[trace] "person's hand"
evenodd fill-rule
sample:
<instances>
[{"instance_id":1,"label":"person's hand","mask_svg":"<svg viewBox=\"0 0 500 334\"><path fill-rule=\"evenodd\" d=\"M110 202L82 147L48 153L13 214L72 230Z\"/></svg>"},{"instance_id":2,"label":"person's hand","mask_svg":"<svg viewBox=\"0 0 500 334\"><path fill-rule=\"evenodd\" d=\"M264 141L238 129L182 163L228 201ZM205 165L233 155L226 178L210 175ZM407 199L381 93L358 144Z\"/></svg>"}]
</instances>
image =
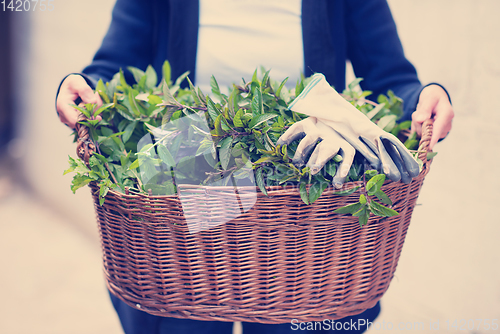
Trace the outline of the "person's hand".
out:
<instances>
[{"instance_id":1,"label":"person's hand","mask_svg":"<svg viewBox=\"0 0 500 334\"><path fill-rule=\"evenodd\" d=\"M61 122L74 129L79 112L71 106L79 98L81 98L82 104L91 103L97 103L100 107L102 102L98 94L93 92L92 88L87 83L83 77L79 75L70 75L62 82L57 99L56 104L57 111Z\"/></svg>"},{"instance_id":2,"label":"person's hand","mask_svg":"<svg viewBox=\"0 0 500 334\"><path fill-rule=\"evenodd\" d=\"M421 91L418 104L416 110L412 115L412 120L411 131L416 132L421 137L422 125L427 119L433 119L434 121L432 137L429 146L431 150L438 140L444 138L450 131L452 127L452 120L455 115L447 94L444 89L439 86L434 84L426 87Z\"/></svg>"}]
</instances>

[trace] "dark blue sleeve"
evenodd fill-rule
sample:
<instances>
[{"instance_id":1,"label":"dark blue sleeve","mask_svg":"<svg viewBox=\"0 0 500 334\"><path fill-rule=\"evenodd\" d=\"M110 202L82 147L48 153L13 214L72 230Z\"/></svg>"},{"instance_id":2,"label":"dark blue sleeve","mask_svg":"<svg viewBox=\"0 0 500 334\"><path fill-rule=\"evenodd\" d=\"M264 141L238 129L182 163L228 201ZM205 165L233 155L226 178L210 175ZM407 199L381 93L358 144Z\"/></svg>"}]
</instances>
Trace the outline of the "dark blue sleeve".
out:
<instances>
[{"instance_id":1,"label":"dark blue sleeve","mask_svg":"<svg viewBox=\"0 0 500 334\"><path fill-rule=\"evenodd\" d=\"M132 66L144 69L153 62L154 42L155 35L154 30L155 15L153 15L154 7L154 0L117 0L112 13L112 20L108 30L99 49L95 55L92 63L83 70L83 74L87 76L86 80L97 80L101 77L105 82L110 80L115 73L121 68L126 72L127 81L133 80L130 74L125 71L128 66Z\"/></svg>"},{"instance_id":2,"label":"dark blue sleeve","mask_svg":"<svg viewBox=\"0 0 500 334\"><path fill-rule=\"evenodd\" d=\"M375 99L380 94L386 94L389 89L404 100L404 115L402 120L411 119L411 114L415 110L419 95L423 87L418 78L414 66L406 59L389 6L385 0L350 0L346 2L347 55L353 66L356 76L364 79L361 84L362 89L374 92L369 98Z\"/></svg>"}]
</instances>

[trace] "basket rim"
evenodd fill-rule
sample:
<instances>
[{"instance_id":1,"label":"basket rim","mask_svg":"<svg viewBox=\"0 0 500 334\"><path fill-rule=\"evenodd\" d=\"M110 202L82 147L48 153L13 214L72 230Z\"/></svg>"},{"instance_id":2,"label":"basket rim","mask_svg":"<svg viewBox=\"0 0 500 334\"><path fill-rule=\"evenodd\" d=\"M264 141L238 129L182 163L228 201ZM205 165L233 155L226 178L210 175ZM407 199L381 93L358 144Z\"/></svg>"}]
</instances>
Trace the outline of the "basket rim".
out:
<instances>
[{"instance_id":1,"label":"basket rim","mask_svg":"<svg viewBox=\"0 0 500 334\"><path fill-rule=\"evenodd\" d=\"M297 195L299 191L297 186L266 186L267 196L263 194L257 185L252 186L244 186L238 187L238 191L244 192L249 191L255 191L267 197L290 195ZM124 192L113 189L109 189L108 194L116 197L127 198L171 199L177 201L179 197L178 194L166 195L151 195L146 193L140 192L134 188L127 188L125 192ZM344 184L342 188L337 189L331 184L325 189L322 195L332 193L333 196L337 192L342 192L350 190L363 185L363 181L351 181ZM213 191L234 191L234 186L210 186L200 185L180 184L177 186L183 189L194 189L198 190L203 189ZM421 172L416 178L424 177L429 173L430 169L431 160L425 163ZM399 183L387 179L384 183L382 187L385 188L395 183ZM89 183L92 186L97 187L97 181L93 181ZM308 183L307 188L311 187Z\"/></svg>"}]
</instances>

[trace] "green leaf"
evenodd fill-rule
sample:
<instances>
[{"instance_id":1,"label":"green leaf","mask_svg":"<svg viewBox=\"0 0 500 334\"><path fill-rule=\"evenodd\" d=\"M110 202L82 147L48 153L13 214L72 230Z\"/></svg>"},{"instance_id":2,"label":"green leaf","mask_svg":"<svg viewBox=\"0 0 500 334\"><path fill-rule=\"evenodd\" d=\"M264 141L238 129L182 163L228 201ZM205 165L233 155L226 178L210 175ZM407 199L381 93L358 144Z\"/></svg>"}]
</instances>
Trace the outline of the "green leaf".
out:
<instances>
[{"instance_id":1,"label":"green leaf","mask_svg":"<svg viewBox=\"0 0 500 334\"><path fill-rule=\"evenodd\" d=\"M351 83L350 82L348 86L349 90L354 90L359 84L363 79L364 78L358 78L354 79Z\"/></svg>"},{"instance_id":2,"label":"green leaf","mask_svg":"<svg viewBox=\"0 0 500 334\"><path fill-rule=\"evenodd\" d=\"M99 79L98 84L97 82L96 90L99 94L102 100L104 100L105 103L109 103L111 102L109 96L107 95L107 91L106 87L103 82L102 79Z\"/></svg>"},{"instance_id":3,"label":"green leaf","mask_svg":"<svg viewBox=\"0 0 500 334\"><path fill-rule=\"evenodd\" d=\"M80 107L76 105L73 104L70 106L76 109L82 113L88 118L90 118L91 117L89 111L85 108Z\"/></svg>"},{"instance_id":4,"label":"green leaf","mask_svg":"<svg viewBox=\"0 0 500 334\"><path fill-rule=\"evenodd\" d=\"M221 124L223 117L222 113L221 115L220 113L215 120L214 123L214 128L217 136L222 136L226 133L225 132L222 128Z\"/></svg>"},{"instance_id":5,"label":"green leaf","mask_svg":"<svg viewBox=\"0 0 500 334\"><path fill-rule=\"evenodd\" d=\"M281 161L281 159L280 157L272 156L264 156L258 159L258 160L253 163L256 164L257 164L269 162Z\"/></svg>"},{"instance_id":6,"label":"green leaf","mask_svg":"<svg viewBox=\"0 0 500 334\"><path fill-rule=\"evenodd\" d=\"M361 194L359 198L359 202L362 204L366 204L367 202L367 200L364 194Z\"/></svg>"},{"instance_id":7,"label":"green leaf","mask_svg":"<svg viewBox=\"0 0 500 334\"><path fill-rule=\"evenodd\" d=\"M72 192L75 193L78 189L83 187L92 181L96 180L95 179L91 177L84 175L75 175L73 178L71 188Z\"/></svg>"},{"instance_id":8,"label":"green leaf","mask_svg":"<svg viewBox=\"0 0 500 334\"><path fill-rule=\"evenodd\" d=\"M141 113L136 103L135 94L133 89L129 89L127 90L127 94L128 102L128 106L131 110L134 116L136 117L140 117Z\"/></svg>"},{"instance_id":9,"label":"green leaf","mask_svg":"<svg viewBox=\"0 0 500 334\"><path fill-rule=\"evenodd\" d=\"M279 99L281 96L281 92L284 86L288 80L290 78L286 77L281 83L279 87L276 92L276 95Z\"/></svg>"},{"instance_id":10,"label":"green leaf","mask_svg":"<svg viewBox=\"0 0 500 334\"><path fill-rule=\"evenodd\" d=\"M163 89L163 99L165 104L168 105L172 105L176 106L179 104L173 96L167 84L166 84L164 80L162 85Z\"/></svg>"},{"instance_id":11,"label":"green leaf","mask_svg":"<svg viewBox=\"0 0 500 334\"><path fill-rule=\"evenodd\" d=\"M157 84L158 80L156 71L154 69L151 65L148 65L148 66L145 73L146 77L146 87L150 89L155 88Z\"/></svg>"},{"instance_id":12,"label":"green leaf","mask_svg":"<svg viewBox=\"0 0 500 334\"><path fill-rule=\"evenodd\" d=\"M360 215L359 216L359 222L360 226L363 226L367 225L370 216L370 212L368 210L364 210L362 214Z\"/></svg>"},{"instance_id":13,"label":"green leaf","mask_svg":"<svg viewBox=\"0 0 500 334\"><path fill-rule=\"evenodd\" d=\"M307 190L307 183L303 181L300 184L299 191L300 189L300 196L302 200L305 204L309 204L309 196Z\"/></svg>"},{"instance_id":14,"label":"green leaf","mask_svg":"<svg viewBox=\"0 0 500 334\"><path fill-rule=\"evenodd\" d=\"M135 67L130 66L126 68L132 73L132 74L136 82L139 83L144 75L145 75L145 72Z\"/></svg>"},{"instance_id":15,"label":"green leaf","mask_svg":"<svg viewBox=\"0 0 500 334\"><path fill-rule=\"evenodd\" d=\"M387 205L392 206L392 202L390 198L381 190L378 191L373 194L382 202L382 203Z\"/></svg>"},{"instance_id":16,"label":"green leaf","mask_svg":"<svg viewBox=\"0 0 500 334\"><path fill-rule=\"evenodd\" d=\"M123 136L122 134L122 139L123 143L126 143L130 138L138 122L139 121L134 121L125 127L124 132Z\"/></svg>"},{"instance_id":17,"label":"green leaf","mask_svg":"<svg viewBox=\"0 0 500 334\"><path fill-rule=\"evenodd\" d=\"M222 141L221 146L219 153L219 159L221 163L221 167L226 171L231 157L231 147L233 139L231 137L227 137Z\"/></svg>"},{"instance_id":18,"label":"green leaf","mask_svg":"<svg viewBox=\"0 0 500 334\"><path fill-rule=\"evenodd\" d=\"M119 74L119 78L120 84L124 90L128 88L129 87L128 83L127 83L122 69L120 67Z\"/></svg>"},{"instance_id":19,"label":"green leaf","mask_svg":"<svg viewBox=\"0 0 500 334\"><path fill-rule=\"evenodd\" d=\"M157 150L159 158L161 159L163 163L164 163L168 166L175 166L175 161L170 152L165 146L160 144L160 145L157 146Z\"/></svg>"},{"instance_id":20,"label":"green leaf","mask_svg":"<svg viewBox=\"0 0 500 334\"><path fill-rule=\"evenodd\" d=\"M116 105L115 104L115 109L121 116L130 121L134 121L135 119L130 113L129 109L122 105L118 105L120 104Z\"/></svg>"},{"instance_id":21,"label":"green leaf","mask_svg":"<svg viewBox=\"0 0 500 334\"><path fill-rule=\"evenodd\" d=\"M162 68L163 75L163 79L169 86L171 83L171 67L168 61L165 61Z\"/></svg>"},{"instance_id":22,"label":"green leaf","mask_svg":"<svg viewBox=\"0 0 500 334\"><path fill-rule=\"evenodd\" d=\"M336 165L331 159L330 162L329 160L325 166L325 170L330 176L334 177L336 173Z\"/></svg>"},{"instance_id":23,"label":"green leaf","mask_svg":"<svg viewBox=\"0 0 500 334\"><path fill-rule=\"evenodd\" d=\"M379 104L367 113L366 116L371 120L375 119L378 114L385 108L385 104L384 103L380 103L382 104Z\"/></svg>"},{"instance_id":24,"label":"green leaf","mask_svg":"<svg viewBox=\"0 0 500 334\"><path fill-rule=\"evenodd\" d=\"M373 214L384 217L390 217L395 216L399 214L398 212L392 209L386 207L374 201L370 201L370 209Z\"/></svg>"},{"instance_id":25,"label":"green leaf","mask_svg":"<svg viewBox=\"0 0 500 334\"><path fill-rule=\"evenodd\" d=\"M366 181L367 181L371 180L374 176L378 175L378 172L379 171L371 169L373 170L369 170L365 171L365 177Z\"/></svg>"},{"instance_id":26,"label":"green leaf","mask_svg":"<svg viewBox=\"0 0 500 334\"><path fill-rule=\"evenodd\" d=\"M218 97L221 102L226 103L227 101L226 97L221 93L219 86L214 76L212 74L210 81L211 90L214 95L214 96Z\"/></svg>"},{"instance_id":27,"label":"green leaf","mask_svg":"<svg viewBox=\"0 0 500 334\"><path fill-rule=\"evenodd\" d=\"M211 140L203 140L198 148L196 153L195 156L203 155L207 153L212 151L214 146L214 142Z\"/></svg>"},{"instance_id":28,"label":"green leaf","mask_svg":"<svg viewBox=\"0 0 500 334\"><path fill-rule=\"evenodd\" d=\"M207 101L206 103L206 98L205 96L199 87L197 89L198 96L203 105L206 105Z\"/></svg>"},{"instance_id":29,"label":"green leaf","mask_svg":"<svg viewBox=\"0 0 500 334\"><path fill-rule=\"evenodd\" d=\"M407 149L412 150L417 148L419 143L419 141L417 140L409 140L411 141L406 141L405 144L404 144Z\"/></svg>"},{"instance_id":30,"label":"green leaf","mask_svg":"<svg viewBox=\"0 0 500 334\"><path fill-rule=\"evenodd\" d=\"M195 87L194 86L188 76L187 78L188 82L192 96L194 100L197 105L201 105L201 102Z\"/></svg>"},{"instance_id":31,"label":"green leaf","mask_svg":"<svg viewBox=\"0 0 500 334\"><path fill-rule=\"evenodd\" d=\"M400 129L402 130L406 130L410 129L412 121L410 120L402 122L400 124Z\"/></svg>"},{"instance_id":32,"label":"green leaf","mask_svg":"<svg viewBox=\"0 0 500 334\"><path fill-rule=\"evenodd\" d=\"M163 102L163 100L157 95L150 94L148 97L148 103L152 105L162 104Z\"/></svg>"},{"instance_id":33,"label":"green leaf","mask_svg":"<svg viewBox=\"0 0 500 334\"><path fill-rule=\"evenodd\" d=\"M324 190L328 187L329 183L327 182L319 182L315 181L317 182L312 183L309 189L309 203L313 203L320 197Z\"/></svg>"},{"instance_id":34,"label":"green leaf","mask_svg":"<svg viewBox=\"0 0 500 334\"><path fill-rule=\"evenodd\" d=\"M215 104L210 97L207 96L206 98L207 102L207 111L211 119L215 122L215 121L220 114L221 116L221 112L217 109Z\"/></svg>"},{"instance_id":35,"label":"green leaf","mask_svg":"<svg viewBox=\"0 0 500 334\"><path fill-rule=\"evenodd\" d=\"M258 168L256 171L256 182L258 186L262 193L263 193L267 196L268 195L267 191L265 187L264 177L263 175L262 168Z\"/></svg>"},{"instance_id":36,"label":"green leaf","mask_svg":"<svg viewBox=\"0 0 500 334\"><path fill-rule=\"evenodd\" d=\"M352 214L354 216L359 217L363 215L367 212L369 213L369 208L367 203L359 203L361 204L361 208L357 211Z\"/></svg>"},{"instance_id":37,"label":"green leaf","mask_svg":"<svg viewBox=\"0 0 500 334\"><path fill-rule=\"evenodd\" d=\"M186 71L177 78L172 88L174 91L174 89L177 90L185 79L187 78L190 73L190 71Z\"/></svg>"},{"instance_id":38,"label":"green leaf","mask_svg":"<svg viewBox=\"0 0 500 334\"><path fill-rule=\"evenodd\" d=\"M370 179L366 184L366 189L369 196L371 196L378 192L383 184L386 178L385 174L378 174Z\"/></svg>"},{"instance_id":39,"label":"green leaf","mask_svg":"<svg viewBox=\"0 0 500 334\"><path fill-rule=\"evenodd\" d=\"M137 159L129 166L128 170L133 170L139 167L139 159Z\"/></svg>"},{"instance_id":40,"label":"green leaf","mask_svg":"<svg viewBox=\"0 0 500 334\"><path fill-rule=\"evenodd\" d=\"M250 82L255 83L258 85L260 85L260 83L258 79L257 70L256 68L252 76L252 81Z\"/></svg>"},{"instance_id":41,"label":"green leaf","mask_svg":"<svg viewBox=\"0 0 500 334\"><path fill-rule=\"evenodd\" d=\"M261 83L261 86L264 87L266 86L269 79L269 76L270 70L269 70L265 72Z\"/></svg>"},{"instance_id":42,"label":"green leaf","mask_svg":"<svg viewBox=\"0 0 500 334\"><path fill-rule=\"evenodd\" d=\"M398 116L390 114L392 115L387 115L383 117L378 121L377 125L385 131L390 132L392 131L396 124L397 117Z\"/></svg>"},{"instance_id":43,"label":"green leaf","mask_svg":"<svg viewBox=\"0 0 500 334\"><path fill-rule=\"evenodd\" d=\"M235 127L243 128L244 126L244 125L241 118L243 116L245 112L243 109L239 109L236 113L234 119L233 118L233 123Z\"/></svg>"},{"instance_id":44,"label":"green leaf","mask_svg":"<svg viewBox=\"0 0 500 334\"><path fill-rule=\"evenodd\" d=\"M299 96L302 91L303 91L304 87L303 81L300 79L298 79L296 85L295 91L295 95L296 97Z\"/></svg>"},{"instance_id":45,"label":"green leaf","mask_svg":"<svg viewBox=\"0 0 500 334\"><path fill-rule=\"evenodd\" d=\"M343 157L341 155L337 154L332 158L334 162L339 163L343 161Z\"/></svg>"},{"instance_id":46,"label":"green leaf","mask_svg":"<svg viewBox=\"0 0 500 334\"><path fill-rule=\"evenodd\" d=\"M351 189L341 191L337 191L336 190L335 195L343 196L347 196L350 195L354 193L359 189L361 188L361 186L357 186Z\"/></svg>"},{"instance_id":47,"label":"green leaf","mask_svg":"<svg viewBox=\"0 0 500 334\"><path fill-rule=\"evenodd\" d=\"M273 114L267 113L269 114L260 115L253 117L249 124L248 125L249 128L253 129L257 126L273 118L278 116L277 114Z\"/></svg>"},{"instance_id":48,"label":"green leaf","mask_svg":"<svg viewBox=\"0 0 500 334\"><path fill-rule=\"evenodd\" d=\"M100 114L106 110L113 106L113 103L106 103L108 104L104 104L96 111L95 111L93 115L94 117Z\"/></svg>"},{"instance_id":49,"label":"green leaf","mask_svg":"<svg viewBox=\"0 0 500 334\"><path fill-rule=\"evenodd\" d=\"M263 112L263 107L262 94L260 86L256 87L253 91L253 96L251 104L251 108L253 116L261 115L265 112Z\"/></svg>"},{"instance_id":50,"label":"green leaf","mask_svg":"<svg viewBox=\"0 0 500 334\"><path fill-rule=\"evenodd\" d=\"M439 153L435 152L428 152L426 157L428 161L429 160L431 160Z\"/></svg>"},{"instance_id":51,"label":"green leaf","mask_svg":"<svg viewBox=\"0 0 500 334\"><path fill-rule=\"evenodd\" d=\"M362 208L363 204L362 204L360 202L348 205L339 208L333 211L336 213L341 214L353 214Z\"/></svg>"}]
</instances>

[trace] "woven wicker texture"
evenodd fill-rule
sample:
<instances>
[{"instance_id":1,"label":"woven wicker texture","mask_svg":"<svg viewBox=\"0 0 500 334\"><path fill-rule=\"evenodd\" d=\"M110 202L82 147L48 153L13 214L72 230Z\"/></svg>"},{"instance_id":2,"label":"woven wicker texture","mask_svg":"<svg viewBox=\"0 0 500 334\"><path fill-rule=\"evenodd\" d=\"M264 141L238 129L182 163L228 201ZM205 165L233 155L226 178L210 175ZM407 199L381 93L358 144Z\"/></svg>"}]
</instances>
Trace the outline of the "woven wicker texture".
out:
<instances>
[{"instance_id":1,"label":"woven wicker texture","mask_svg":"<svg viewBox=\"0 0 500 334\"><path fill-rule=\"evenodd\" d=\"M201 224L229 215L230 221L212 226L200 226L201 232L190 234L178 196L151 196L129 192L125 194L110 190L103 206L99 205L97 185L91 184L101 241L105 276L110 291L131 306L154 315L201 320L238 321L269 323L286 323L294 319L302 321L320 321L358 314L374 305L387 290L395 271L416 201L425 176L431 164L426 163L422 172L410 185L386 181L382 188L392 200L399 215L391 218L372 216L367 226L361 228L356 218L332 213L336 208L357 202L359 194L348 196L335 196L335 189L327 189L313 205L304 205L297 188L270 187L268 197L259 192L256 204L248 211L234 218L234 212L239 209L223 198L233 191L227 187L183 186L189 193L183 197L183 203L190 198L200 204L199 212L190 212L190 222L196 221L197 214ZM424 162L432 130L432 122L425 124L420 148ZM255 188L240 188L239 193L242 204L254 200ZM200 197L218 199L214 202L200 203ZM88 150L79 146L79 151L88 156ZM353 187L361 183L357 182L347 185Z\"/></svg>"}]
</instances>

